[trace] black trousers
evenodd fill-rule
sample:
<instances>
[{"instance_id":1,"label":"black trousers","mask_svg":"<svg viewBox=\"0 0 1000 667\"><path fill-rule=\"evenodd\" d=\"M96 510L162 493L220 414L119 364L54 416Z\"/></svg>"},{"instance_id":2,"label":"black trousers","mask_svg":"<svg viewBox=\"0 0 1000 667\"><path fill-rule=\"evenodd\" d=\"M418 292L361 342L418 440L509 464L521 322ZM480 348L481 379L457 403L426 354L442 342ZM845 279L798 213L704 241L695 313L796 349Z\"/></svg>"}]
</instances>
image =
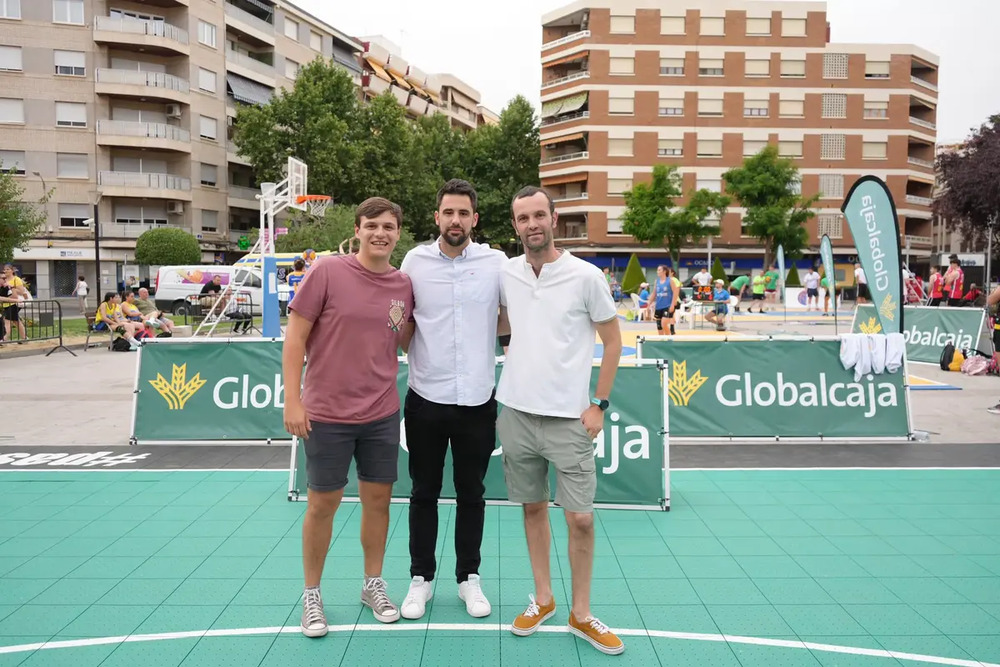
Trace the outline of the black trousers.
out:
<instances>
[{"instance_id":1,"label":"black trousers","mask_svg":"<svg viewBox=\"0 0 1000 667\"><path fill-rule=\"evenodd\" d=\"M470 574L478 574L485 513L484 480L495 446L497 409L495 397L480 406L462 406L441 404L430 401L409 389L405 399L404 412L407 447L409 451L409 471L412 483L409 512L411 576L421 576L428 581L433 580L436 570L435 550L438 532L438 502L442 487L445 457L450 440L452 453L453 477L457 503L455 528L456 578L459 583L467 580Z\"/></svg>"}]
</instances>

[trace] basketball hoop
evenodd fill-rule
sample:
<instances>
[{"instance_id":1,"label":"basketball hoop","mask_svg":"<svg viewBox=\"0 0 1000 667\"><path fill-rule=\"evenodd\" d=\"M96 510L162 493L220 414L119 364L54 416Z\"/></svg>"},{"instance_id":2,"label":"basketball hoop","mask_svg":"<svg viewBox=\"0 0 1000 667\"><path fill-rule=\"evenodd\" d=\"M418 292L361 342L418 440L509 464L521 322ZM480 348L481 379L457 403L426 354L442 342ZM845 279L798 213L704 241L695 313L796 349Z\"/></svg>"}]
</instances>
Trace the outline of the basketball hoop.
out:
<instances>
[{"instance_id":1,"label":"basketball hoop","mask_svg":"<svg viewBox=\"0 0 1000 667\"><path fill-rule=\"evenodd\" d=\"M331 197L324 195L301 195L296 198L296 202L299 206L308 210L311 215L317 217L323 217L331 201Z\"/></svg>"}]
</instances>

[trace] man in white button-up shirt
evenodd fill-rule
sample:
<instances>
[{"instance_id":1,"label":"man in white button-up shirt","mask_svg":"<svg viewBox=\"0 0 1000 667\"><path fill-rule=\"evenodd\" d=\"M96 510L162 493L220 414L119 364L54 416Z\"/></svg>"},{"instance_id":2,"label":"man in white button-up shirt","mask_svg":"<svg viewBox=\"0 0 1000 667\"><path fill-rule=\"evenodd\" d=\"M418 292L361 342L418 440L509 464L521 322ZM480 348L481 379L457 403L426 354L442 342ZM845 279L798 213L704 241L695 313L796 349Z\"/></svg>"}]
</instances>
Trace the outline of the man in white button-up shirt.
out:
<instances>
[{"instance_id":1,"label":"man in white button-up shirt","mask_svg":"<svg viewBox=\"0 0 1000 667\"><path fill-rule=\"evenodd\" d=\"M492 608L481 588L478 574L485 512L484 479L495 446L497 406L494 396L500 285L500 275L506 255L483 244L471 243L470 234L478 221L476 192L468 182L456 179L447 182L438 193L438 209L435 216L441 235L435 243L415 247L406 256L400 269L410 277L414 290L414 332L408 344L409 386L403 410L412 486L409 509L411 585L400 611L405 619L421 618L432 595L438 527L437 505L442 486L445 456L450 440L457 502L455 531L456 573L460 597L473 617L489 616Z\"/></svg>"}]
</instances>

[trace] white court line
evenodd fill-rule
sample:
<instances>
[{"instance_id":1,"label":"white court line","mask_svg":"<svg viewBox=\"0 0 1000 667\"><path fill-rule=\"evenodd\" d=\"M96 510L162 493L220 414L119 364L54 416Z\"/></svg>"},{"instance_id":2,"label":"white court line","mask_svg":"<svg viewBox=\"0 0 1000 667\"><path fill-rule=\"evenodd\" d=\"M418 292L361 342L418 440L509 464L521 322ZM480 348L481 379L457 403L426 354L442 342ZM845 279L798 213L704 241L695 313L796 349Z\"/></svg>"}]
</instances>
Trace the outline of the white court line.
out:
<instances>
[{"instance_id":1,"label":"white court line","mask_svg":"<svg viewBox=\"0 0 1000 667\"><path fill-rule=\"evenodd\" d=\"M639 629L619 629L615 633L626 637L630 636L716 642L809 650L862 656L877 657L960 667L1000 667L1000 664L876 649L766 638ZM297 634L301 632L300 626L274 626L269 627L225 629L149 634L55 641L7 646L0 646L0 654L24 653L32 651L193 638L245 636L277 634ZM510 625L481 623L481 624L408 623L404 624L362 624L329 626L330 632L368 632L471 631L509 631ZM561 626L541 626L538 631L545 633L566 633L568 629Z\"/></svg>"},{"instance_id":2,"label":"white court line","mask_svg":"<svg viewBox=\"0 0 1000 667\"><path fill-rule=\"evenodd\" d=\"M670 472L761 472L772 471L791 472L814 471L973 471L1000 470L999 466L931 466L927 467L855 466L780 467L722 468L690 468L682 467L672 468ZM9 472L74 472L79 473L100 472L104 473L165 472L251 472L272 473L288 475L288 468L255 468L251 469L241 468L76 468L52 466L10 467L0 467L0 473Z\"/></svg>"}]
</instances>

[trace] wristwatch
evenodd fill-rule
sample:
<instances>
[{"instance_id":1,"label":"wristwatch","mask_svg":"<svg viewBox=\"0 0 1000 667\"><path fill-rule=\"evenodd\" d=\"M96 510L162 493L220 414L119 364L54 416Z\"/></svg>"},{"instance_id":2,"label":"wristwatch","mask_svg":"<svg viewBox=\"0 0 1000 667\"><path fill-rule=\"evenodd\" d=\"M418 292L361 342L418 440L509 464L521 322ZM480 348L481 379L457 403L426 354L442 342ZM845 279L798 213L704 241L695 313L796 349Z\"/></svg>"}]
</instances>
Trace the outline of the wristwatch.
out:
<instances>
[{"instance_id":1,"label":"wristwatch","mask_svg":"<svg viewBox=\"0 0 1000 667\"><path fill-rule=\"evenodd\" d=\"M606 411L611 403L606 399L602 399L592 398L591 401L592 404L598 406L602 411Z\"/></svg>"}]
</instances>

